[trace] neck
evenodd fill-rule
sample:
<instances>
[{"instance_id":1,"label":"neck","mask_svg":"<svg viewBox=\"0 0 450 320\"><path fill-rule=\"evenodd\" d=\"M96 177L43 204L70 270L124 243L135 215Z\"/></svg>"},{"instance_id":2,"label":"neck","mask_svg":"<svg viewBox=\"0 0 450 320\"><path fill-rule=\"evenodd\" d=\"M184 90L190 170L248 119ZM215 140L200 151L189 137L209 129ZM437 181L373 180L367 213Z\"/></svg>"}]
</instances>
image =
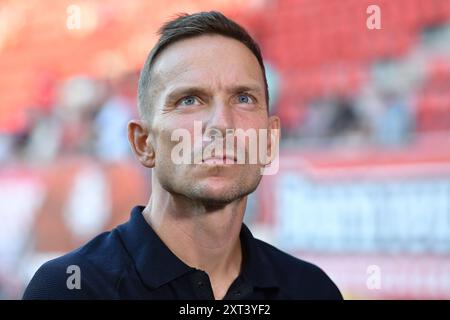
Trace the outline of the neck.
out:
<instances>
[{"instance_id":1,"label":"neck","mask_svg":"<svg viewBox=\"0 0 450 320\"><path fill-rule=\"evenodd\" d=\"M146 220L166 245L178 258L191 267L205 271L210 278L215 297L219 299L225 295L229 286L240 273L242 254L239 236L242 224L247 198L245 197L225 205L216 206L194 201L185 197L169 193L157 183L152 183L152 195L143 213Z\"/></svg>"}]
</instances>

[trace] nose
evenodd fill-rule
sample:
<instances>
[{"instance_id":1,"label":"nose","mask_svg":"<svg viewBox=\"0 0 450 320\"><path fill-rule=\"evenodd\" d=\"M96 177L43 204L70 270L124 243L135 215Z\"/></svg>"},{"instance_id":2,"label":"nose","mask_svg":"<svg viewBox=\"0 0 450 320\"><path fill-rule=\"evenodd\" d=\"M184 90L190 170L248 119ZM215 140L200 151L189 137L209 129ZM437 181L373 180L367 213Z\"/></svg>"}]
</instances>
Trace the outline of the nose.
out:
<instances>
[{"instance_id":1,"label":"nose","mask_svg":"<svg viewBox=\"0 0 450 320\"><path fill-rule=\"evenodd\" d=\"M210 113L210 115L205 128L207 132L211 133L207 135L215 134L213 133L219 131L225 139L226 133L226 129L234 129L234 124L232 110L228 104L223 101L214 101Z\"/></svg>"}]
</instances>

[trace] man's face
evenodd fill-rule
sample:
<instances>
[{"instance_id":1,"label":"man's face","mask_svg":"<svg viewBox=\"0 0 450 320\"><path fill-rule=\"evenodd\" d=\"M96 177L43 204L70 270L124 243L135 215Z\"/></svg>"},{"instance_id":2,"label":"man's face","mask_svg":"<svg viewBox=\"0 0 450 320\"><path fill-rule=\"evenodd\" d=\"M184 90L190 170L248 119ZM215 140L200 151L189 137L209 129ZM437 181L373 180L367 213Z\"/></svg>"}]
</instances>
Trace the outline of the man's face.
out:
<instances>
[{"instance_id":1,"label":"man's face","mask_svg":"<svg viewBox=\"0 0 450 320\"><path fill-rule=\"evenodd\" d=\"M193 161L196 154L202 156L202 150L194 142L194 121L201 121L202 125L201 133L204 138L220 132L225 140L227 129L253 130L278 128L279 124L277 117L268 117L265 93L265 84L261 68L255 56L245 45L236 40L218 35L204 35L175 42L162 51L153 65L150 91L152 114L150 121L150 137L155 153L155 161L154 174L163 188L172 193L183 195L191 199L218 204L226 204L253 192L261 179L260 169L262 164L249 164L248 158L246 164L223 164L203 158L202 163L176 164L171 157L173 149L180 141L172 141L171 136L174 130L182 128L190 132L192 150L191 154ZM235 139L235 150L227 150L225 142L216 138L217 146L224 146L223 154L236 153L237 144ZM211 143L204 140L203 147ZM245 152L248 153L248 142L245 146Z\"/></svg>"}]
</instances>

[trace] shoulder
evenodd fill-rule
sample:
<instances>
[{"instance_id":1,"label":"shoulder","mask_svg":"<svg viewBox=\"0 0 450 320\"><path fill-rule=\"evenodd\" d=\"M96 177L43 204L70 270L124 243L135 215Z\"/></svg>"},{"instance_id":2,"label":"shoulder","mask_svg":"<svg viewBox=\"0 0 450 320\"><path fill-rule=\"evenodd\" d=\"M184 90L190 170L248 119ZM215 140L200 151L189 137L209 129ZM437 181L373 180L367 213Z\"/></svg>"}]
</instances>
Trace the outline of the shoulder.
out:
<instances>
[{"instance_id":1,"label":"shoulder","mask_svg":"<svg viewBox=\"0 0 450 320\"><path fill-rule=\"evenodd\" d=\"M104 233L96 237L83 246L69 253L45 263L37 270L24 292L23 299L91 299L114 298L115 289L128 266L126 254L115 231Z\"/></svg>"},{"instance_id":2,"label":"shoulder","mask_svg":"<svg viewBox=\"0 0 450 320\"><path fill-rule=\"evenodd\" d=\"M285 297L289 299L335 299L339 300L343 297L335 284L331 279L321 268L314 264L295 257L261 240L255 239L258 243L258 247L272 264L276 276L280 284L281 289L284 293Z\"/></svg>"}]
</instances>

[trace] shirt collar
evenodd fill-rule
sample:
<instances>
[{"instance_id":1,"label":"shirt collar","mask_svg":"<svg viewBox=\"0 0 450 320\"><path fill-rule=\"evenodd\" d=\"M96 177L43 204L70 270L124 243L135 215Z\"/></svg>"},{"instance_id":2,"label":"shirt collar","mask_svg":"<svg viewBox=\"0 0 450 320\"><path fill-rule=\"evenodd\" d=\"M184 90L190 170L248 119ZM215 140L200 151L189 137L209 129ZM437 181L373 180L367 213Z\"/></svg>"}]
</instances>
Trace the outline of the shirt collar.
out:
<instances>
[{"instance_id":1,"label":"shirt collar","mask_svg":"<svg viewBox=\"0 0 450 320\"><path fill-rule=\"evenodd\" d=\"M140 277L146 285L155 288L159 287L189 272L194 270L173 254L170 250L163 242L144 218L142 214L144 206L137 206L132 209L130 220L126 223L118 227L120 235L128 252L134 261L135 265Z\"/></svg>"},{"instance_id":2,"label":"shirt collar","mask_svg":"<svg viewBox=\"0 0 450 320\"><path fill-rule=\"evenodd\" d=\"M130 220L117 228L127 250L134 262L139 275L145 284L153 288L159 287L185 274L196 270L186 264L176 256L170 250L163 242L144 218L142 214L144 206L137 206L132 209ZM266 254L262 250L258 242L253 236L245 224L242 224L240 235L241 243L243 251L243 269L241 274L245 282L248 282L254 286L263 288L272 287L278 287L273 266Z\"/></svg>"},{"instance_id":3,"label":"shirt collar","mask_svg":"<svg viewBox=\"0 0 450 320\"><path fill-rule=\"evenodd\" d=\"M243 269L241 273L245 281L250 283L257 287L263 288L278 287L279 286L273 265L270 260L270 259L263 250L260 244L260 241L254 238L247 226L243 222L242 226L240 236L243 253L243 257L244 261L243 265Z\"/></svg>"}]
</instances>

